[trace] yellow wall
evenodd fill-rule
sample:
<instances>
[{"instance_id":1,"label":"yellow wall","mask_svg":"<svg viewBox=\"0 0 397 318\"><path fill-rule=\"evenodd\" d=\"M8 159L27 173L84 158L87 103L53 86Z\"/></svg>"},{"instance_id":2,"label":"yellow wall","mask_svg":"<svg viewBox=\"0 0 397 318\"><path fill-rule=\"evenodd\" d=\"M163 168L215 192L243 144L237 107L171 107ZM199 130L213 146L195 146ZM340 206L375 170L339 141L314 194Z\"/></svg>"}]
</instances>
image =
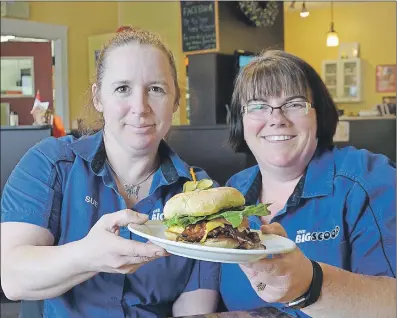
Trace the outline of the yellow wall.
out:
<instances>
[{"instance_id":1,"label":"yellow wall","mask_svg":"<svg viewBox=\"0 0 397 318\"><path fill-rule=\"evenodd\" d=\"M106 33L108 34L95 35L88 38L88 71L90 83L93 83L95 80L96 70L95 51L100 51L103 45L112 39L116 34L117 33Z\"/></svg>"},{"instance_id":2,"label":"yellow wall","mask_svg":"<svg viewBox=\"0 0 397 318\"><path fill-rule=\"evenodd\" d=\"M179 80L182 90L181 104L179 110L175 115L174 124L182 124L186 123L186 103L185 99L186 77L186 72L184 64L184 55L182 49L181 32L180 6L179 1L166 2L155 2L150 1L146 2L119 2L119 25L130 25L134 27L141 27L156 32L162 36L172 52L176 61Z\"/></svg>"},{"instance_id":3,"label":"yellow wall","mask_svg":"<svg viewBox=\"0 0 397 318\"><path fill-rule=\"evenodd\" d=\"M74 2L29 2L30 8L30 20L44 23L64 25L68 27L68 61L70 121L79 116L86 99L85 93L89 87L88 54L88 36L113 32L117 29L117 2Z\"/></svg>"},{"instance_id":4,"label":"yellow wall","mask_svg":"<svg viewBox=\"0 0 397 318\"><path fill-rule=\"evenodd\" d=\"M335 28L339 35L340 42L358 42L360 46L360 56L363 61L362 74L363 103L340 104L339 107L345 109L348 115L351 112L356 113L362 109L369 109L382 101L382 96L395 95L390 93L376 93L375 84L375 69L377 64L396 64L396 3L376 2L358 2L345 4L334 2L334 14ZM330 4L324 4L310 10L310 1L308 5L310 16L304 19L299 16L299 11L286 11L284 32L285 38L285 50L306 60L321 74L322 60L337 59L339 49L327 47L325 43L330 21Z\"/></svg>"},{"instance_id":5,"label":"yellow wall","mask_svg":"<svg viewBox=\"0 0 397 318\"><path fill-rule=\"evenodd\" d=\"M68 29L69 102L70 106L70 120L75 119L80 113L86 97L84 94L89 87L89 67L88 38L93 36L111 33L115 31L119 25L126 24L146 28L162 35L174 54L182 88L186 86L186 76L181 39L179 2L142 2L30 2L30 20L45 23L66 25ZM341 106L355 112L363 108L369 108L381 101L381 97L389 94L375 93L375 67L379 64L396 64L396 3L365 3L343 4L335 2L335 26L339 34L341 42L359 42L361 54L363 61L363 76L364 102L357 104L349 104ZM327 59L335 59L337 55L337 48L329 48L325 46L326 33L329 27L330 11L329 5L311 10L310 16L306 19L300 18L299 11L285 13L285 49L303 58L313 65L317 71L321 73L321 61ZM175 123L184 123L185 114L185 99L182 98L180 112L176 117Z\"/></svg>"}]
</instances>

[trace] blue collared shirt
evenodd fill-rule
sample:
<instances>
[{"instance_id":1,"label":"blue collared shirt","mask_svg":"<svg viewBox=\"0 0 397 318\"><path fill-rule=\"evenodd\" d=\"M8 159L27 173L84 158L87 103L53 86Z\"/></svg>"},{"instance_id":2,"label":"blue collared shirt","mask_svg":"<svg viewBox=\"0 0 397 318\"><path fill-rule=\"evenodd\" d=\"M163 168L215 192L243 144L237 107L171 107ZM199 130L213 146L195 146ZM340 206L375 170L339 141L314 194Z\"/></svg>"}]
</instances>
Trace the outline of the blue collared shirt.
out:
<instances>
[{"instance_id":1,"label":"blue collared shirt","mask_svg":"<svg viewBox=\"0 0 397 318\"><path fill-rule=\"evenodd\" d=\"M162 141L159 147L161 165L154 175L149 195L132 207L127 207L125 201L119 193L110 169L105 162L106 157L102 131L94 135L76 139L70 135L59 139L49 138L35 146L22 158L9 178L3 192L1 204L2 209L1 214L2 222L24 222L37 225L49 230L55 238L55 245L61 245L81 239L87 235L91 228L102 215L128 208L146 214L153 220L163 219L163 207L169 198L182 191L183 184L191 178L188 165L184 162ZM176 256L172 256L158 259L143 266L134 273L129 275L101 273L73 288L61 296L44 301L44 317L76 317L163 317L172 315L172 305L182 293L199 289L219 290L219 264L192 260ZM125 238L145 242L146 240L134 235L126 228L121 228L120 235ZM199 168L195 168L197 179L208 178L207 174Z\"/></svg>"},{"instance_id":2,"label":"blue collared shirt","mask_svg":"<svg viewBox=\"0 0 397 318\"><path fill-rule=\"evenodd\" d=\"M383 155L376 155L365 150L358 150L352 147L340 149L336 148L316 155L309 164L304 175L298 183L286 206L271 220L281 224L285 229L289 238L295 241L297 245L308 258L360 274L395 277L396 273L396 173L395 164ZM228 310L246 310L270 305L259 298L238 266L233 264L223 264L221 268L221 293ZM245 196L248 204L257 204L261 189L262 177L257 165L239 173L230 178L227 184L240 190ZM308 317L303 312L286 308L281 304L270 304L298 317ZM250 226L254 229L259 229L261 223L258 217L251 217Z\"/></svg>"}]
</instances>

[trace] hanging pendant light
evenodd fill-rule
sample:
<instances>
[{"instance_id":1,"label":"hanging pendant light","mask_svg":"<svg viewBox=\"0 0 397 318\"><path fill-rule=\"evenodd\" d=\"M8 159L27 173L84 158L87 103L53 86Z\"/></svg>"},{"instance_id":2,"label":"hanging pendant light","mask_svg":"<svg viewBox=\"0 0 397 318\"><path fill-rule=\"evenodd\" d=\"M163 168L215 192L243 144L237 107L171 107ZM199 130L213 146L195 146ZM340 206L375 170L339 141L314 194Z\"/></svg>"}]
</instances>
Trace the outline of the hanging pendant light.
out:
<instances>
[{"instance_id":1,"label":"hanging pendant light","mask_svg":"<svg viewBox=\"0 0 397 318\"><path fill-rule=\"evenodd\" d=\"M310 13L307 10L305 1L303 1L302 5L302 9L300 13L300 16L303 18L308 17Z\"/></svg>"},{"instance_id":2,"label":"hanging pendant light","mask_svg":"<svg viewBox=\"0 0 397 318\"><path fill-rule=\"evenodd\" d=\"M332 47L338 46L339 44L339 38L337 33L334 28L333 11L333 2L331 2L331 18L330 29L328 33L327 34L327 38L326 42L327 46Z\"/></svg>"}]
</instances>

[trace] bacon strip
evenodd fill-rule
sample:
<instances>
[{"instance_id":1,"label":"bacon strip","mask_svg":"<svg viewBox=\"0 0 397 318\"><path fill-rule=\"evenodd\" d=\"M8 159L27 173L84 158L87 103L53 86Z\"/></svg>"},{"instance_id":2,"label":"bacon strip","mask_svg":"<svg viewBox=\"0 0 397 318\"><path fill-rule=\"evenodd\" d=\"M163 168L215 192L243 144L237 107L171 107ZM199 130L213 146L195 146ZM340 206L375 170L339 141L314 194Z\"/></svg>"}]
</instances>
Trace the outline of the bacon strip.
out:
<instances>
[{"instance_id":1,"label":"bacon strip","mask_svg":"<svg viewBox=\"0 0 397 318\"><path fill-rule=\"evenodd\" d=\"M220 227L216 228L208 233L208 238L232 238L238 241L241 245L237 248L244 249L256 249L260 248L263 249L265 248L260 239L258 233L254 232L250 232L248 228L248 222L246 222L247 227L242 231L234 228L230 225L226 223L228 221L224 221L225 227ZM203 237L204 237L206 228L206 221L202 221L196 224L187 226L185 230L178 236L177 241L200 242Z\"/></svg>"}]
</instances>

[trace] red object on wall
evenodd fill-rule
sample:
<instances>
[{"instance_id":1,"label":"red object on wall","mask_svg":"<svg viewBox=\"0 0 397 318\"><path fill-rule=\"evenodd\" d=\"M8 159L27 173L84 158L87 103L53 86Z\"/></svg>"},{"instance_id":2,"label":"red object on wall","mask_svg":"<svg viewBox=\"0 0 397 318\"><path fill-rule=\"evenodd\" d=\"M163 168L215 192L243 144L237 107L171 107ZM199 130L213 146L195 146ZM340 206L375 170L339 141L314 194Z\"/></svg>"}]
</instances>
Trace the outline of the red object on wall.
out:
<instances>
[{"instance_id":1,"label":"red object on wall","mask_svg":"<svg viewBox=\"0 0 397 318\"><path fill-rule=\"evenodd\" d=\"M49 109L53 109L52 63L51 42L1 42L1 57L14 57L33 56L34 60L34 96L39 89L40 91L41 100L49 103ZM19 114L19 125L31 125L33 122L33 118L30 113L36 96L31 97L5 98L1 97L1 102L5 102L10 104L10 110Z\"/></svg>"}]
</instances>

